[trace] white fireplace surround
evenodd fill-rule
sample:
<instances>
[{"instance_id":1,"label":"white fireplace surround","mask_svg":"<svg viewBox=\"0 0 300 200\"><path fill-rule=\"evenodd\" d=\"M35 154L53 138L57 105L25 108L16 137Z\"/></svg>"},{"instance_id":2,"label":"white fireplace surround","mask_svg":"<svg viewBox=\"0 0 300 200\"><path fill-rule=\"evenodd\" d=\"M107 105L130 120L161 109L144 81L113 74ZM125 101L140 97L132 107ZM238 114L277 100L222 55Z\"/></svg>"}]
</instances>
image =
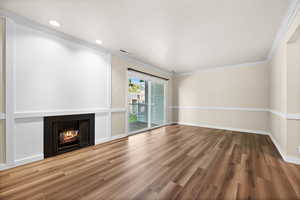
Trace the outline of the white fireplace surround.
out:
<instances>
[{"instance_id":1,"label":"white fireplace surround","mask_svg":"<svg viewBox=\"0 0 300 200\"><path fill-rule=\"evenodd\" d=\"M28 25L24 25L23 21L14 20L6 18L6 56L6 113L0 113L0 121L5 119L6 131L5 144L6 152L6 164L0 164L0 170L43 159L43 116L50 116L91 113L95 113L95 144L97 144L126 136L127 130L127 125L124 133L116 136L111 136L111 114L115 112L121 112L126 114L126 108L111 108L111 54L104 50L93 48L89 45L85 45L75 40L64 38L43 30Z\"/></svg>"}]
</instances>

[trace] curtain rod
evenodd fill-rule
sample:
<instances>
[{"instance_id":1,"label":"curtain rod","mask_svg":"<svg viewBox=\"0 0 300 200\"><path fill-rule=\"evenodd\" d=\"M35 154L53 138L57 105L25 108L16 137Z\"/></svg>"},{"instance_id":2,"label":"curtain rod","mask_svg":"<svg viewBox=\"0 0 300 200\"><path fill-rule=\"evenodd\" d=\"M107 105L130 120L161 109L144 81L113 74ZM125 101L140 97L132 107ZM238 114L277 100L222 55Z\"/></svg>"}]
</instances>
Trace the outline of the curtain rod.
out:
<instances>
[{"instance_id":1,"label":"curtain rod","mask_svg":"<svg viewBox=\"0 0 300 200\"><path fill-rule=\"evenodd\" d=\"M158 76L145 72L137 70L132 68L128 68L128 71L132 71L140 73L154 77L168 81L169 79L162 77Z\"/></svg>"}]
</instances>

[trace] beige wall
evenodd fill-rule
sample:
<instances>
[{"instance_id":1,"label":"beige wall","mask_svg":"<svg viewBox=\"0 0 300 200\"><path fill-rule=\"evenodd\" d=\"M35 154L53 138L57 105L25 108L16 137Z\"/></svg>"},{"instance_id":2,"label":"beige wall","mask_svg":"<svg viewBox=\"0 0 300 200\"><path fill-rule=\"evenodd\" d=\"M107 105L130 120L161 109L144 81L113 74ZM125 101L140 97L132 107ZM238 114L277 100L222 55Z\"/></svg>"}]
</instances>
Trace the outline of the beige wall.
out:
<instances>
[{"instance_id":1,"label":"beige wall","mask_svg":"<svg viewBox=\"0 0 300 200\"><path fill-rule=\"evenodd\" d=\"M112 108L125 108L126 106L126 93L127 75L127 68L128 64L126 63L121 59L117 57L113 56L111 61L112 69L111 71L112 75Z\"/></svg>"},{"instance_id":2,"label":"beige wall","mask_svg":"<svg viewBox=\"0 0 300 200\"><path fill-rule=\"evenodd\" d=\"M190 75L181 75L174 77L173 92L174 106L185 107L225 107L254 108L259 108L264 109L268 108L269 98L269 68L267 63L263 63L240 67L223 68L211 70L200 71ZM177 118L179 122L228 128L241 129L259 131L268 131L268 112L241 111L225 110L207 110L193 109L189 109L176 109L177 112L174 113L174 118Z\"/></svg>"},{"instance_id":3,"label":"beige wall","mask_svg":"<svg viewBox=\"0 0 300 200\"><path fill-rule=\"evenodd\" d=\"M270 63L270 79L271 83L270 94L270 108L275 111L284 113L295 114L300 114L300 81L299 77L300 71L300 38L295 35L297 28L299 31L300 23L300 14L299 12L284 37L280 42L278 47L275 52ZM288 156L296 158L300 158L300 154L298 152L298 148L300 145L300 120L293 120L284 118L274 114L270 114L270 125L271 133L281 148L284 153Z\"/></svg>"},{"instance_id":4,"label":"beige wall","mask_svg":"<svg viewBox=\"0 0 300 200\"><path fill-rule=\"evenodd\" d=\"M174 77L174 106L209 106L232 107L268 108L269 73L267 63L262 63L254 66L236 67L216 69L197 72L191 75L182 75Z\"/></svg>"},{"instance_id":5,"label":"beige wall","mask_svg":"<svg viewBox=\"0 0 300 200\"><path fill-rule=\"evenodd\" d=\"M4 97L5 99L4 92L5 84L4 80L5 82L4 76L5 78L3 63L4 62L3 58L4 38L4 18L1 18L0 16L0 112L5 112L5 102Z\"/></svg>"},{"instance_id":6,"label":"beige wall","mask_svg":"<svg viewBox=\"0 0 300 200\"><path fill-rule=\"evenodd\" d=\"M287 144L286 129L286 123L287 121L283 118L282 117L272 113L270 113L269 116L270 116L269 121L270 132L275 140L276 140L281 149L286 149Z\"/></svg>"},{"instance_id":7,"label":"beige wall","mask_svg":"<svg viewBox=\"0 0 300 200\"><path fill-rule=\"evenodd\" d=\"M299 79L300 71L300 39L295 42L287 45L287 75L286 73L287 79L287 96L286 98L287 102L287 106L286 108L288 113L300 113L300 77Z\"/></svg>"},{"instance_id":8,"label":"beige wall","mask_svg":"<svg viewBox=\"0 0 300 200\"><path fill-rule=\"evenodd\" d=\"M0 143L1 141L0 150L0 163L4 163L5 159L5 142L4 144L5 136L5 122L4 120L0 120Z\"/></svg>"},{"instance_id":9,"label":"beige wall","mask_svg":"<svg viewBox=\"0 0 300 200\"><path fill-rule=\"evenodd\" d=\"M127 77L127 69L132 68L159 76L171 79L168 82L168 101L167 106L172 106L172 78L171 74L166 73L157 71L145 66L140 66L136 64L118 56L112 56L112 108L127 108L127 99L126 94L127 94L126 90L128 82ZM125 133L126 116L121 113L112 113L112 135L123 134ZM170 123L172 120L172 111L168 111L168 115L167 119Z\"/></svg>"},{"instance_id":10,"label":"beige wall","mask_svg":"<svg viewBox=\"0 0 300 200\"><path fill-rule=\"evenodd\" d=\"M126 123L126 113L122 112L118 113L112 113L111 118L112 123L111 132L112 136L123 135L121 134L126 134L126 129L125 125L126 127L125 121Z\"/></svg>"},{"instance_id":11,"label":"beige wall","mask_svg":"<svg viewBox=\"0 0 300 200\"><path fill-rule=\"evenodd\" d=\"M4 18L0 18L0 112L3 113L5 112L5 93L4 88L5 88L4 69L4 65L3 67L4 62L3 57L4 39L4 22L5 24ZM3 163L5 158L5 147L4 149L5 143L5 120L0 120L0 163Z\"/></svg>"},{"instance_id":12,"label":"beige wall","mask_svg":"<svg viewBox=\"0 0 300 200\"><path fill-rule=\"evenodd\" d=\"M178 118L178 122L183 123L202 126L209 126L217 128L240 129L252 131L261 131L263 132L268 130L268 112L262 112L240 111L216 110L201 110L183 109L179 111Z\"/></svg>"}]
</instances>

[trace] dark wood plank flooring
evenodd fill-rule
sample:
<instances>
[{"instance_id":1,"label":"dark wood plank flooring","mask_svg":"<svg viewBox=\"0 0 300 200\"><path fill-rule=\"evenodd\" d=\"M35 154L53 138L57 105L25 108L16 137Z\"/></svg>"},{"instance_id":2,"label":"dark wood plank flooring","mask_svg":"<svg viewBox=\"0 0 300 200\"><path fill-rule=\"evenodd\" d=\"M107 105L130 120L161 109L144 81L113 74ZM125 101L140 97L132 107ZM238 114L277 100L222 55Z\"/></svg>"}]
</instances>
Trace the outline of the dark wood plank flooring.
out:
<instances>
[{"instance_id":1,"label":"dark wood plank flooring","mask_svg":"<svg viewBox=\"0 0 300 200\"><path fill-rule=\"evenodd\" d=\"M0 172L0 200L23 199L41 200L86 200L133 199L137 200L172 199L287 199L300 199L300 166L283 162L275 147L268 136L195 127L174 125L158 129L112 142L83 149L16 168Z\"/></svg>"}]
</instances>

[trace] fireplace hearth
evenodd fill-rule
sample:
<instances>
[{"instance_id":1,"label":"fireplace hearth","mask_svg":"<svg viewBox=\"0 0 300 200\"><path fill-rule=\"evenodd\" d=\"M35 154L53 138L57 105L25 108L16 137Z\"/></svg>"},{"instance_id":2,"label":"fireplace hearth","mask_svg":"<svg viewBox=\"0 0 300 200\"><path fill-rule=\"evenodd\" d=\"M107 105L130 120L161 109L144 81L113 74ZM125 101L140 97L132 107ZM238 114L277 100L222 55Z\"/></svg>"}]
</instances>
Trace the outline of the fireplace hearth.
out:
<instances>
[{"instance_id":1,"label":"fireplace hearth","mask_svg":"<svg viewBox=\"0 0 300 200\"><path fill-rule=\"evenodd\" d=\"M88 146L94 145L95 131L94 132L95 122L95 114L83 114L81 115L70 115L62 116L44 117L44 156L45 158L71 151Z\"/></svg>"}]
</instances>

